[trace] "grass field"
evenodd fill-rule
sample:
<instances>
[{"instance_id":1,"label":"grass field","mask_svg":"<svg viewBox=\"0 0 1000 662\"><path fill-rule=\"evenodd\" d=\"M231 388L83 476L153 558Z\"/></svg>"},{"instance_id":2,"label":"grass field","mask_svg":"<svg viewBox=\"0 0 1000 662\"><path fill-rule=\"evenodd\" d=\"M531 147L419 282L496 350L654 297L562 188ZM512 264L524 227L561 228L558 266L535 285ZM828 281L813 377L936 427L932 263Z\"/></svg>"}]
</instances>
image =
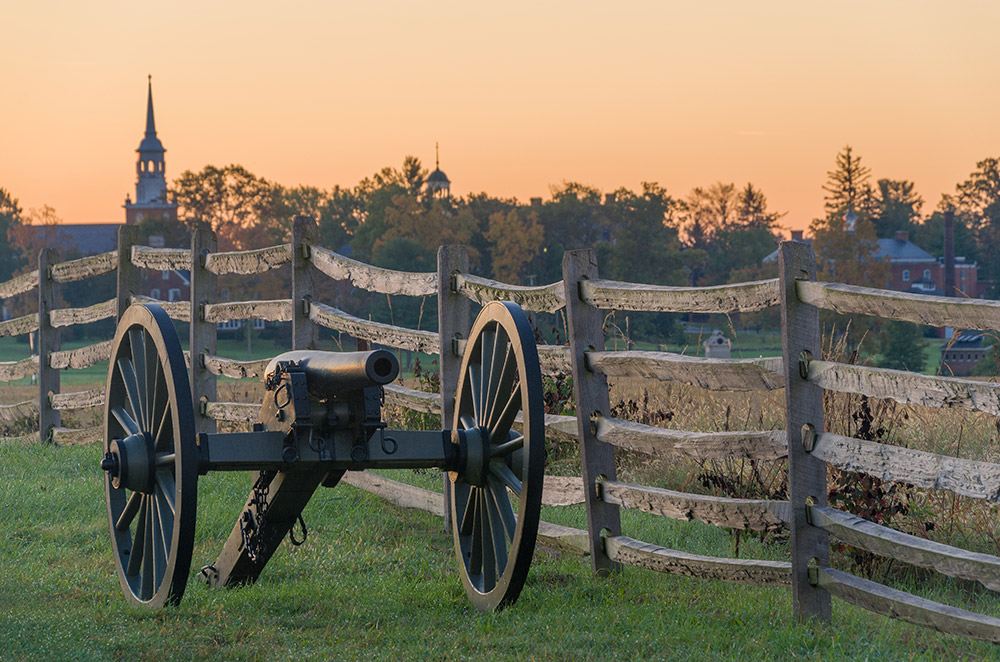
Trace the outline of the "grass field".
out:
<instances>
[{"instance_id":1,"label":"grass field","mask_svg":"<svg viewBox=\"0 0 1000 662\"><path fill-rule=\"evenodd\" d=\"M835 602L833 625L797 624L791 616L789 592L785 589L745 587L629 569L607 579L594 578L585 560L540 548L525 590L517 605L499 614L479 614L468 605L456 574L450 539L443 534L439 519L424 513L400 510L349 486L319 491L304 513L310 539L299 549L283 544L256 586L214 591L192 580L181 607L149 612L125 606L112 566L96 446L63 448L0 445L5 478L0 485L0 558L5 566L0 578L0 660L328 660L332 659L509 660L655 659L672 660L932 660L992 657L995 647L915 628ZM214 560L250 486L245 474L207 476L199 482L199 515L194 566ZM625 513L624 526L628 535L701 553L731 554L730 536L710 527ZM583 517L581 508L546 509L543 518L579 526ZM994 600L970 591L965 602L995 614ZM398 472L430 485L439 482L436 476ZM785 551L778 545L764 547L768 557L780 557Z\"/></svg>"}]
</instances>

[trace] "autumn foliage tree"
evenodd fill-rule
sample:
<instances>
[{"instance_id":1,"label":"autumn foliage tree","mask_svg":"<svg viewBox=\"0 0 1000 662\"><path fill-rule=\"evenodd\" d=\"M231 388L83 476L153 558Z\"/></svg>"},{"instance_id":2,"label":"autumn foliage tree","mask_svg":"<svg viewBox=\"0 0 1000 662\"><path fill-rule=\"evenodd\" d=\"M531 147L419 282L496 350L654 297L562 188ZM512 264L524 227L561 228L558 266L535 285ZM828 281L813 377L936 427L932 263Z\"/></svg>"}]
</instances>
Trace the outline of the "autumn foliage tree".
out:
<instances>
[{"instance_id":1,"label":"autumn foliage tree","mask_svg":"<svg viewBox=\"0 0 1000 662\"><path fill-rule=\"evenodd\" d=\"M526 276L526 269L538 254L543 246L544 230L539 222L537 213L531 210L523 214L511 209L508 213L496 212L489 217L489 224L486 235L490 248L494 278L510 284L521 284Z\"/></svg>"}]
</instances>

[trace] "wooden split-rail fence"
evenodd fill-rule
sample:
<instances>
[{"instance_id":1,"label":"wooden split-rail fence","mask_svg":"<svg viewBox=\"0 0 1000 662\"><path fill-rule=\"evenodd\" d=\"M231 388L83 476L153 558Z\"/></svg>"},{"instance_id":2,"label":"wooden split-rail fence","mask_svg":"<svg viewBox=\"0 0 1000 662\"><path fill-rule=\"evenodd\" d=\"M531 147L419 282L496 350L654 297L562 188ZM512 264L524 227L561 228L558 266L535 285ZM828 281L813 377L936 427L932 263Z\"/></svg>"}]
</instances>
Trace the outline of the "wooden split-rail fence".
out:
<instances>
[{"instance_id":1,"label":"wooden split-rail fence","mask_svg":"<svg viewBox=\"0 0 1000 662\"><path fill-rule=\"evenodd\" d=\"M996 502L1000 499L1000 466L832 434L824 430L823 391L860 394L914 405L963 408L1000 416L1000 384L821 361L819 309L953 328L1000 329L1000 302L926 296L816 281L813 252L807 244L787 241L779 246L779 279L702 288L643 285L601 279L593 250L567 252L561 282L535 287L507 285L471 274L465 246L440 247L437 273L408 273L373 267L337 254L315 243L312 219L295 217L291 243L253 251L217 252L213 233L195 232L190 250L139 246L135 227L122 226L116 251L59 264L49 249L41 252L38 271L0 284L0 299L38 289L38 312L0 323L0 337L38 332L37 356L0 364L0 382L38 374L39 400L0 407L0 421L37 420L42 443L66 444L99 441L102 428L68 429L60 425L61 412L103 404L104 389L61 394L59 372L108 360L110 341L66 352L59 347L60 328L120 316L131 302L150 300L140 294L140 269L190 269L191 301L159 302L173 319L191 323L189 363L198 429L213 432L217 421L253 421L260 404L217 401L216 376L259 379L267 361L237 361L216 355L216 323L251 318L292 322L292 350L314 347L320 326L372 343L439 356L441 391L435 395L391 384L384 389L387 403L441 416L443 427L450 427L462 351L470 326L470 303L509 299L536 313L565 310L570 345L539 347L543 373L572 374L577 417L546 415L547 434L580 443L581 478L546 477L543 502L550 505L586 504L587 530L543 523L538 534L546 544L588 557L595 571L604 575L624 564L667 573L746 584L790 586L795 616L830 619L832 595L875 612L951 633L1000 643L1000 619L941 604L829 567L830 537L879 555L1000 590L1000 559L905 534L827 506L827 465L901 483ZM780 307L783 358L709 359L664 352L606 351L603 324L606 310L726 314ZM720 391L785 390L786 429L704 433L648 426L611 417L607 378L625 376L683 383ZM732 458L788 461L788 501L712 497L625 483L615 477L615 451L620 448L698 461ZM709 557L649 544L622 534L621 507L738 530L790 530L789 562ZM438 333L408 329L356 318L313 298L313 282L320 275L385 295L438 296ZM219 303L216 280L219 275L260 273L291 263L291 299ZM444 495L363 472L348 474L344 480L399 504L446 515ZM117 270L117 298L82 308L54 309L61 284Z\"/></svg>"}]
</instances>

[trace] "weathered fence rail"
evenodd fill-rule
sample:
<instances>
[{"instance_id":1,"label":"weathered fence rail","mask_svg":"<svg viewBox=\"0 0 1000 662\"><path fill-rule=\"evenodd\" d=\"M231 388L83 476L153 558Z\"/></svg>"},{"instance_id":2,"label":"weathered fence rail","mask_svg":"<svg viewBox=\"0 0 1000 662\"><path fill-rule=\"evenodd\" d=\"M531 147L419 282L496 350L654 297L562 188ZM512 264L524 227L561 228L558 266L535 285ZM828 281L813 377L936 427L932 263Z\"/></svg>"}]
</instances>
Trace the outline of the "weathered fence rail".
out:
<instances>
[{"instance_id":1,"label":"weathered fence rail","mask_svg":"<svg viewBox=\"0 0 1000 662\"><path fill-rule=\"evenodd\" d=\"M0 422L35 421L42 441L60 444L93 443L101 438L102 426L75 430L62 427L60 413L103 405L104 388L60 394L58 372L91 366L109 358L110 340L70 351L60 348L59 329L121 315L131 302L152 301L139 291L139 269L191 270L191 300L160 303L172 319L190 323L192 389L200 430L213 430L217 421L247 424L257 419L261 404L217 400L216 378L260 379L268 359L241 361L216 355L216 323L232 320L263 319L293 323L293 349L314 347L319 327L345 333L364 343L438 355L442 391L430 394L395 384L385 387L385 403L441 417L443 427L451 427L458 370L470 324L469 304L504 298L535 312L566 312L569 346L540 346L539 357L545 374L573 376L573 407L581 416L545 415L545 429L551 437L580 445L582 476L545 476L542 502L553 507L585 503L587 530L542 523L538 538L547 544L589 558L599 574L629 565L666 573L746 584L790 586L796 616L829 618L831 594L868 609L948 632L1000 642L1000 621L926 600L829 568L829 536L874 553L1000 590L1000 558L923 540L826 506L826 465L911 485L1000 502L1000 465L945 456L833 434L823 428L823 390L860 394L923 406L958 407L1000 416L1000 386L966 379L934 377L820 360L817 309L878 316L924 324L979 329L1000 329L1000 302L959 300L816 282L811 248L791 241L779 247L779 279L711 287L670 287L601 280L593 251L574 251L565 256L561 282L529 287L502 283L468 273L468 255L464 247L441 247L438 273L410 273L374 267L337 254L316 244L310 219L296 217L290 243L252 251L218 252L212 233L196 232L190 249L140 247L134 227L121 229L118 251L61 263L45 252L38 270L0 284L0 298L39 290L39 311L0 323L0 337L39 331L38 355L0 364L0 382L39 376L39 399L0 406ZM603 322L608 310L727 314L760 310L779 306L782 317L783 358L707 359L664 352L605 350ZM687 431L646 425L611 416L606 377L629 377L689 384L716 391L785 390L784 430ZM615 452L620 449L687 461L740 459L788 462L788 500L739 499L693 494L621 482L615 475ZM646 543L622 534L620 507L738 530L791 532L791 562L709 557ZM379 294L438 298L438 333L360 319L314 298L316 273ZM258 274L291 264L291 299L219 302L216 276ZM368 473L348 474L344 481L397 503L447 516L445 496ZM117 298L79 308L55 308L59 285L118 270Z\"/></svg>"}]
</instances>

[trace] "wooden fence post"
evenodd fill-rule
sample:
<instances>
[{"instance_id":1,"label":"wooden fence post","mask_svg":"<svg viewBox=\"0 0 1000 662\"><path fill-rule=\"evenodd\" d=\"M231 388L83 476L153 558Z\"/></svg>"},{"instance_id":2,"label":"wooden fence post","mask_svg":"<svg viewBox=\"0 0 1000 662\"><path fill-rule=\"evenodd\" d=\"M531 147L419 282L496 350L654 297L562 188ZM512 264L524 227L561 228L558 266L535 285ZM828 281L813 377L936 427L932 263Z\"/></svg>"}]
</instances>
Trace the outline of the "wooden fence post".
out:
<instances>
[{"instance_id":1,"label":"wooden fence post","mask_svg":"<svg viewBox=\"0 0 1000 662\"><path fill-rule=\"evenodd\" d=\"M198 229L193 233L191 247L190 326L189 347L190 353L191 385L197 432L214 433L217 429L216 421L205 415L201 405L202 397L209 402L217 402L217 377L205 368L204 354L217 354L217 323L205 321L204 311L207 304L215 303L217 295L217 276L205 268L207 254L217 252L217 238L215 233L208 229Z\"/></svg>"},{"instance_id":2,"label":"wooden fence post","mask_svg":"<svg viewBox=\"0 0 1000 662\"><path fill-rule=\"evenodd\" d=\"M308 216L297 215L293 218L292 241L291 245L292 255L292 350L315 349L317 335L315 325L309 317L309 309L313 293L313 281L312 266L310 260L311 244L314 240L315 226L313 219Z\"/></svg>"},{"instance_id":3,"label":"wooden fence post","mask_svg":"<svg viewBox=\"0 0 1000 662\"><path fill-rule=\"evenodd\" d=\"M61 426L61 413L51 407L50 395L60 393L60 370L50 367L50 354L61 349L61 338L60 329L51 325L49 312L59 307L59 283L51 278L50 273L51 266L59 262L55 249L44 248L39 252L38 269L38 344L39 370L38 374L39 396L39 429L41 443L46 443L52 439L52 430Z\"/></svg>"},{"instance_id":4,"label":"wooden fence post","mask_svg":"<svg viewBox=\"0 0 1000 662\"><path fill-rule=\"evenodd\" d=\"M592 371L587 367L585 354L589 351L602 351L604 347L603 318L601 311L581 301L579 287L580 280L598 278L598 273L595 252L589 249L566 252L563 261L563 276L571 359L583 478L587 513L591 560L595 571L603 576L620 567L606 555L602 542L602 536L621 536L620 514L618 505L606 503L599 498L599 480L616 480L614 447L597 440L592 416L609 416L610 408L607 382L604 375Z\"/></svg>"},{"instance_id":5,"label":"wooden fence post","mask_svg":"<svg viewBox=\"0 0 1000 662\"><path fill-rule=\"evenodd\" d=\"M451 429L453 422L455 399L462 358L455 352L453 340L457 338L467 338L471 327L470 318L470 301L453 288L453 275L458 272L469 272L469 256L468 247L459 245L440 246L437 254L438 272L438 315L439 349L439 368L441 403L441 429ZM448 473L444 473L444 529L450 533L451 523L451 509Z\"/></svg>"},{"instance_id":6,"label":"wooden fence post","mask_svg":"<svg viewBox=\"0 0 1000 662\"><path fill-rule=\"evenodd\" d=\"M826 463L808 454L803 444L804 426L811 426L816 435L824 430L823 388L809 382L803 375L808 358L821 359L821 343L817 308L799 301L795 284L797 280L815 280L815 260L811 246L802 242L789 241L779 244L779 268L781 283L781 317L785 374L786 413L789 477L789 498L791 509L791 553L793 610L799 620L811 617L826 621L831 618L830 594L810 581L809 566L813 564L823 567L829 566L829 534L807 522L807 501L823 507L827 504Z\"/></svg>"},{"instance_id":7,"label":"wooden fence post","mask_svg":"<svg viewBox=\"0 0 1000 662\"><path fill-rule=\"evenodd\" d=\"M141 294L141 269L131 262L132 246L138 243L141 235L138 227L133 225L120 225L118 233L117 289L117 313L116 322L120 320L129 306L129 300L131 296Z\"/></svg>"}]
</instances>

